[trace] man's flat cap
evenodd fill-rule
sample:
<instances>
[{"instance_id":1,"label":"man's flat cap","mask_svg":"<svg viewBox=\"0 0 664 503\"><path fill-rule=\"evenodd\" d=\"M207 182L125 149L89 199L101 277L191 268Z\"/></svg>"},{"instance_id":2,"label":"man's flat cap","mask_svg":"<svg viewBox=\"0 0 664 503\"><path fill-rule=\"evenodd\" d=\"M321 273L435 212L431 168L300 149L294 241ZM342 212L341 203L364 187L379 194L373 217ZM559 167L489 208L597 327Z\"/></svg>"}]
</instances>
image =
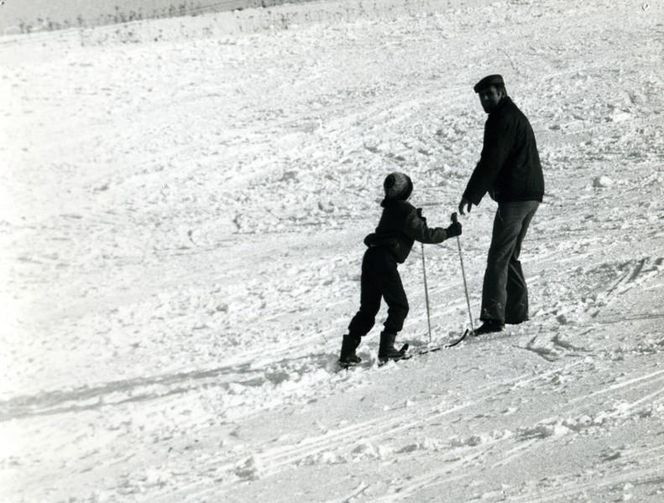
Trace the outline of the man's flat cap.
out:
<instances>
[{"instance_id":1,"label":"man's flat cap","mask_svg":"<svg viewBox=\"0 0 664 503\"><path fill-rule=\"evenodd\" d=\"M493 74L495 75L490 75L483 78L473 87L474 92L477 93L490 87L491 86L505 86L504 81L502 76L498 74Z\"/></svg>"}]
</instances>

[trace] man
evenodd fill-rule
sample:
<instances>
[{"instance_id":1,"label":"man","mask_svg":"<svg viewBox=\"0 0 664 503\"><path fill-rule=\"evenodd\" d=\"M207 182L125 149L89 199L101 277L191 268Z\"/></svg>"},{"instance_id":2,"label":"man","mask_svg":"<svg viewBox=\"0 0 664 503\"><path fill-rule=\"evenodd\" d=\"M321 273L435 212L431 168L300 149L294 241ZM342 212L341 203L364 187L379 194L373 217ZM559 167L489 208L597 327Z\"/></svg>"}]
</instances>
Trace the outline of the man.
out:
<instances>
[{"instance_id":1,"label":"man","mask_svg":"<svg viewBox=\"0 0 664 503\"><path fill-rule=\"evenodd\" d=\"M470 212L473 205L477 206L487 191L498 204L493 226L492 236L483 283L481 316L482 325L475 331L476 335L502 331L505 323L517 324L528 320L528 292L519 257L523 240L544 193L544 181L534 133L526 116L520 111L507 94L502 75L489 75L478 82L474 88L488 117L485 125L483 145L480 159L475 168L464 192L458 208L460 213Z\"/></svg>"}]
</instances>

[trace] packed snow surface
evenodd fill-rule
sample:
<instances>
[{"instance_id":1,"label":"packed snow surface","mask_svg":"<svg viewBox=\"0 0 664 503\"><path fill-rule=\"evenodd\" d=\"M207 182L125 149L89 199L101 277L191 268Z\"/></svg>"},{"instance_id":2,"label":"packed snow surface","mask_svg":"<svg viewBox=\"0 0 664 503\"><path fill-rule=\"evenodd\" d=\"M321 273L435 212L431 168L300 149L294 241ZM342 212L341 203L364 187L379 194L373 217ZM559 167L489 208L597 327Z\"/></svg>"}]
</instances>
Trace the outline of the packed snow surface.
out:
<instances>
[{"instance_id":1,"label":"packed snow surface","mask_svg":"<svg viewBox=\"0 0 664 503\"><path fill-rule=\"evenodd\" d=\"M664 501L664 8L661 2L546 0L333 2L205 16L1 39L0 220L0 499L4 502L88 502L499 501ZM471 86L487 73L503 73L511 97L532 121L545 170L546 195L527 236L522 257L531 292L531 321L496 335L469 339L457 347L378 367L375 357L381 321L358 349L364 364L351 371L339 371L336 362L343 332L358 306L362 239L378 222L382 179L393 170L406 171L414 180L413 204L423 207L430 225L447 225L480 153L485 116ZM425 248L433 344L445 344L469 325L456 240ZM460 240L474 315L478 315L481 285L495 204L487 198L465 218ZM429 344L420 247L400 269L412 308L399 339L418 349Z\"/></svg>"}]
</instances>

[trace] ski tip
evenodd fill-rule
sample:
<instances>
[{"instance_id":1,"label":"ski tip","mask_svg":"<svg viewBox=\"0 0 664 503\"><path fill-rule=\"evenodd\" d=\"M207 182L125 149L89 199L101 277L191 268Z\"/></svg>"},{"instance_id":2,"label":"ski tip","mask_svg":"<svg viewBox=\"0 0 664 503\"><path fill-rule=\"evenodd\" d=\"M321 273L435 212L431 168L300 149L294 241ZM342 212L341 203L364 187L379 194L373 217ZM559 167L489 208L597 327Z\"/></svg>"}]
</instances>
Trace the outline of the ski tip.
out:
<instances>
[{"instance_id":1,"label":"ski tip","mask_svg":"<svg viewBox=\"0 0 664 503\"><path fill-rule=\"evenodd\" d=\"M454 347L461 343L469 334L469 333L473 333L474 335L474 331L472 332L468 329L467 328L464 332L457 340L450 343L445 347L449 348Z\"/></svg>"}]
</instances>

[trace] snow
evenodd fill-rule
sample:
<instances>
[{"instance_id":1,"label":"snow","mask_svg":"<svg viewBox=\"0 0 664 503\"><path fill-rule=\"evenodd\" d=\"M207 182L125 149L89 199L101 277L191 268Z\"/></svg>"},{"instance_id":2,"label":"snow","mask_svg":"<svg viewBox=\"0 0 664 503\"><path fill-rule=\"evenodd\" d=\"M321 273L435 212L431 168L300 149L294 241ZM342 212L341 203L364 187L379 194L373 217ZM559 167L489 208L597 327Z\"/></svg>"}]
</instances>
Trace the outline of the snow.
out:
<instances>
[{"instance_id":1,"label":"snow","mask_svg":"<svg viewBox=\"0 0 664 503\"><path fill-rule=\"evenodd\" d=\"M663 5L634 2L391 0L384 2L328 2L140 23L0 39L2 115L0 189L0 347L0 501L73 501L648 501L664 501L664 272ZM365 364L351 372L335 366L343 332L358 306L362 238L376 226L383 176L396 169L410 173L416 187L412 198L433 225L447 225L480 152L484 116L471 87L480 76L502 72L511 95L533 123L545 169L547 192L524 244L523 261L531 292L531 321L501 334L469 339L457 347L378 367L376 360L378 325L358 349ZM469 323L456 242L425 247L434 344L447 342ZM476 317L494 207L488 199L465 218L461 243L473 310ZM418 349L429 342L418 246L400 269L412 308L399 339Z\"/></svg>"}]
</instances>

